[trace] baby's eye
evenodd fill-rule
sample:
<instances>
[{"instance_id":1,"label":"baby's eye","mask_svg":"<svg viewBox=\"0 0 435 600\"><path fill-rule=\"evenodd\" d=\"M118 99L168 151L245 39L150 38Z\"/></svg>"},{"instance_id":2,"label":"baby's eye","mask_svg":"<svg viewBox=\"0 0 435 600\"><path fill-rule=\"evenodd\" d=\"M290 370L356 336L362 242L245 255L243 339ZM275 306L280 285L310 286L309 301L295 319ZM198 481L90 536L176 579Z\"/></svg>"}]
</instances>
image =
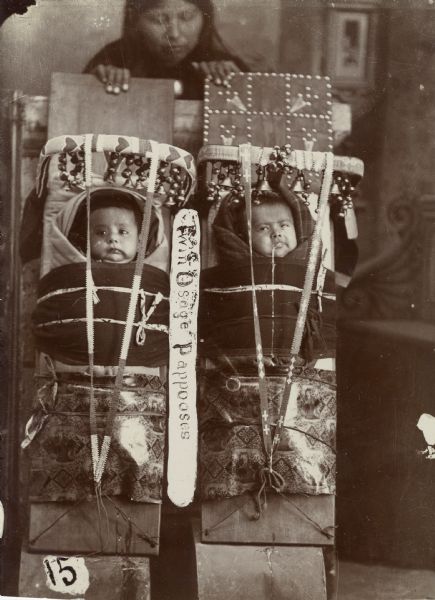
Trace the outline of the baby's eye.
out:
<instances>
[{"instance_id":1,"label":"baby's eye","mask_svg":"<svg viewBox=\"0 0 435 600\"><path fill-rule=\"evenodd\" d=\"M163 25L163 16L161 13L157 12L150 12L152 11L145 13L145 19L154 24L159 24Z\"/></svg>"},{"instance_id":2,"label":"baby's eye","mask_svg":"<svg viewBox=\"0 0 435 600\"><path fill-rule=\"evenodd\" d=\"M182 11L179 17L181 21L187 22L193 19L196 15L196 11L192 10L185 10L183 11Z\"/></svg>"},{"instance_id":3,"label":"baby's eye","mask_svg":"<svg viewBox=\"0 0 435 600\"><path fill-rule=\"evenodd\" d=\"M95 234L100 237L108 235L107 234L107 230L103 229L97 229L96 231L95 229Z\"/></svg>"},{"instance_id":4,"label":"baby's eye","mask_svg":"<svg viewBox=\"0 0 435 600\"><path fill-rule=\"evenodd\" d=\"M266 231L268 230L268 226L266 225L261 225L256 229L259 231Z\"/></svg>"},{"instance_id":5,"label":"baby's eye","mask_svg":"<svg viewBox=\"0 0 435 600\"><path fill-rule=\"evenodd\" d=\"M123 235L128 235L129 233L129 231L125 229L120 229L120 234Z\"/></svg>"}]
</instances>

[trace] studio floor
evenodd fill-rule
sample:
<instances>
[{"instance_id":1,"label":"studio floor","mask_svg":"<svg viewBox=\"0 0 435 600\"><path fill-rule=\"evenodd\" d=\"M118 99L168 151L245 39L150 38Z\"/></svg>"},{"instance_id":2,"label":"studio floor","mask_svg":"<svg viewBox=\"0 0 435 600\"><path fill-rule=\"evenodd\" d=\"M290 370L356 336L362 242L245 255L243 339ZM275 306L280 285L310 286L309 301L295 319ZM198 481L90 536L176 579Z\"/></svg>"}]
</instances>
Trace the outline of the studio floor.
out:
<instances>
[{"instance_id":1,"label":"studio floor","mask_svg":"<svg viewBox=\"0 0 435 600\"><path fill-rule=\"evenodd\" d=\"M338 600L424 600L435 599L435 564L433 571L425 570L415 570L373 565L366 565L342 561L339 563L338 580Z\"/></svg>"}]
</instances>

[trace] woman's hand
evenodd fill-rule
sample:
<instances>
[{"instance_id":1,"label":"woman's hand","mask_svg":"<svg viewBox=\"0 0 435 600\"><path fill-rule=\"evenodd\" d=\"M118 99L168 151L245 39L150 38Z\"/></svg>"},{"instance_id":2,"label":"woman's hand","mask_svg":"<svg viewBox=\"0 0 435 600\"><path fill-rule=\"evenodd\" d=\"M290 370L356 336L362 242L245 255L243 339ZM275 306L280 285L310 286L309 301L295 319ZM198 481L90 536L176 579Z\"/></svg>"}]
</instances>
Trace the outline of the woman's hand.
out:
<instances>
[{"instance_id":1,"label":"woman's hand","mask_svg":"<svg viewBox=\"0 0 435 600\"><path fill-rule=\"evenodd\" d=\"M105 86L106 92L117 95L122 91L127 92L129 88L130 80L130 73L129 69L117 67L110 65L99 64L93 71L96 76Z\"/></svg>"},{"instance_id":2,"label":"woman's hand","mask_svg":"<svg viewBox=\"0 0 435 600\"><path fill-rule=\"evenodd\" d=\"M236 64L232 61L228 61L222 60L223 61L197 62L191 63L195 68L204 74L205 77L211 77L212 81L217 85L229 86L229 79L231 74L240 72L240 70Z\"/></svg>"}]
</instances>

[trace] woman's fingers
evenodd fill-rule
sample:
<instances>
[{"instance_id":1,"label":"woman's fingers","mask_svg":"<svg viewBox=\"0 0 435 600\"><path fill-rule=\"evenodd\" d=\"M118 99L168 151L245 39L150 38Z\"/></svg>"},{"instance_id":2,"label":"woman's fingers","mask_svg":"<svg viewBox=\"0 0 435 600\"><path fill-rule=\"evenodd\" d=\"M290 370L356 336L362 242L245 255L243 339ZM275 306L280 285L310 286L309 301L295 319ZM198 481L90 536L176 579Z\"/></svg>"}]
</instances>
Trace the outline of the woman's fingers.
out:
<instances>
[{"instance_id":1,"label":"woman's fingers","mask_svg":"<svg viewBox=\"0 0 435 600\"><path fill-rule=\"evenodd\" d=\"M128 91L130 82L130 72L128 69L117 67L110 65L98 65L94 71L97 77L105 86L107 93L112 93L116 95L123 91Z\"/></svg>"},{"instance_id":2,"label":"woman's fingers","mask_svg":"<svg viewBox=\"0 0 435 600\"><path fill-rule=\"evenodd\" d=\"M104 84L108 83L107 82L106 65L99 64L94 70L95 74L99 80L100 81Z\"/></svg>"},{"instance_id":3,"label":"woman's fingers","mask_svg":"<svg viewBox=\"0 0 435 600\"><path fill-rule=\"evenodd\" d=\"M240 72L240 70L233 61L214 61L206 62L192 63L194 67L202 72L206 77L210 77L216 85L222 85L227 86L229 82L229 78L232 73Z\"/></svg>"},{"instance_id":4,"label":"woman's fingers","mask_svg":"<svg viewBox=\"0 0 435 600\"><path fill-rule=\"evenodd\" d=\"M121 68L113 68L113 93L116 95L120 93L121 92L121 88L123 81L123 69Z\"/></svg>"},{"instance_id":5,"label":"woman's fingers","mask_svg":"<svg viewBox=\"0 0 435 600\"><path fill-rule=\"evenodd\" d=\"M223 85L227 85L231 74L236 73L241 71L233 61L221 61L217 63L217 68L223 81Z\"/></svg>"},{"instance_id":6,"label":"woman's fingers","mask_svg":"<svg viewBox=\"0 0 435 600\"><path fill-rule=\"evenodd\" d=\"M130 82L130 73L129 69L124 68L123 70L122 68L122 78L121 87L122 91L127 92L129 88Z\"/></svg>"},{"instance_id":7,"label":"woman's fingers","mask_svg":"<svg viewBox=\"0 0 435 600\"><path fill-rule=\"evenodd\" d=\"M210 68L211 63L205 62L195 62L191 64L205 76L205 77L212 76L212 72Z\"/></svg>"}]
</instances>

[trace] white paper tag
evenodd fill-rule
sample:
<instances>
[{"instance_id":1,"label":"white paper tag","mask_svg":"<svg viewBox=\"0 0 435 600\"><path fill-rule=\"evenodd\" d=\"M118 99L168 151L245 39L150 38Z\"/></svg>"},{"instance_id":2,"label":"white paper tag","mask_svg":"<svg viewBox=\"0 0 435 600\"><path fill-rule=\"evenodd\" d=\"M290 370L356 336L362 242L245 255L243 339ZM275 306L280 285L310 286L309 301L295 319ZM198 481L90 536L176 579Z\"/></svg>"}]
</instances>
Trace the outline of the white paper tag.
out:
<instances>
[{"instance_id":1,"label":"white paper tag","mask_svg":"<svg viewBox=\"0 0 435 600\"><path fill-rule=\"evenodd\" d=\"M168 496L175 505L182 507L191 503L195 489L197 466L198 427L197 422L196 398L197 319L199 296L200 259L200 226L196 210L182 209L176 215L173 226L173 239L171 265L170 290L169 346L170 350L168 382L169 397L168 452Z\"/></svg>"},{"instance_id":2,"label":"white paper tag","mask_svg":"<svg viewBox=\"0 0 435 600\"><path fill-rule=\"evenodd\" d=\"M43 560L43 565L46 575L46 583L48 588L52 591L73 596L83 596L89 587L90 583L88 568L85 563L85 559L81 557L68 557L46 556Z\"/></svg>"}]
</instances>

